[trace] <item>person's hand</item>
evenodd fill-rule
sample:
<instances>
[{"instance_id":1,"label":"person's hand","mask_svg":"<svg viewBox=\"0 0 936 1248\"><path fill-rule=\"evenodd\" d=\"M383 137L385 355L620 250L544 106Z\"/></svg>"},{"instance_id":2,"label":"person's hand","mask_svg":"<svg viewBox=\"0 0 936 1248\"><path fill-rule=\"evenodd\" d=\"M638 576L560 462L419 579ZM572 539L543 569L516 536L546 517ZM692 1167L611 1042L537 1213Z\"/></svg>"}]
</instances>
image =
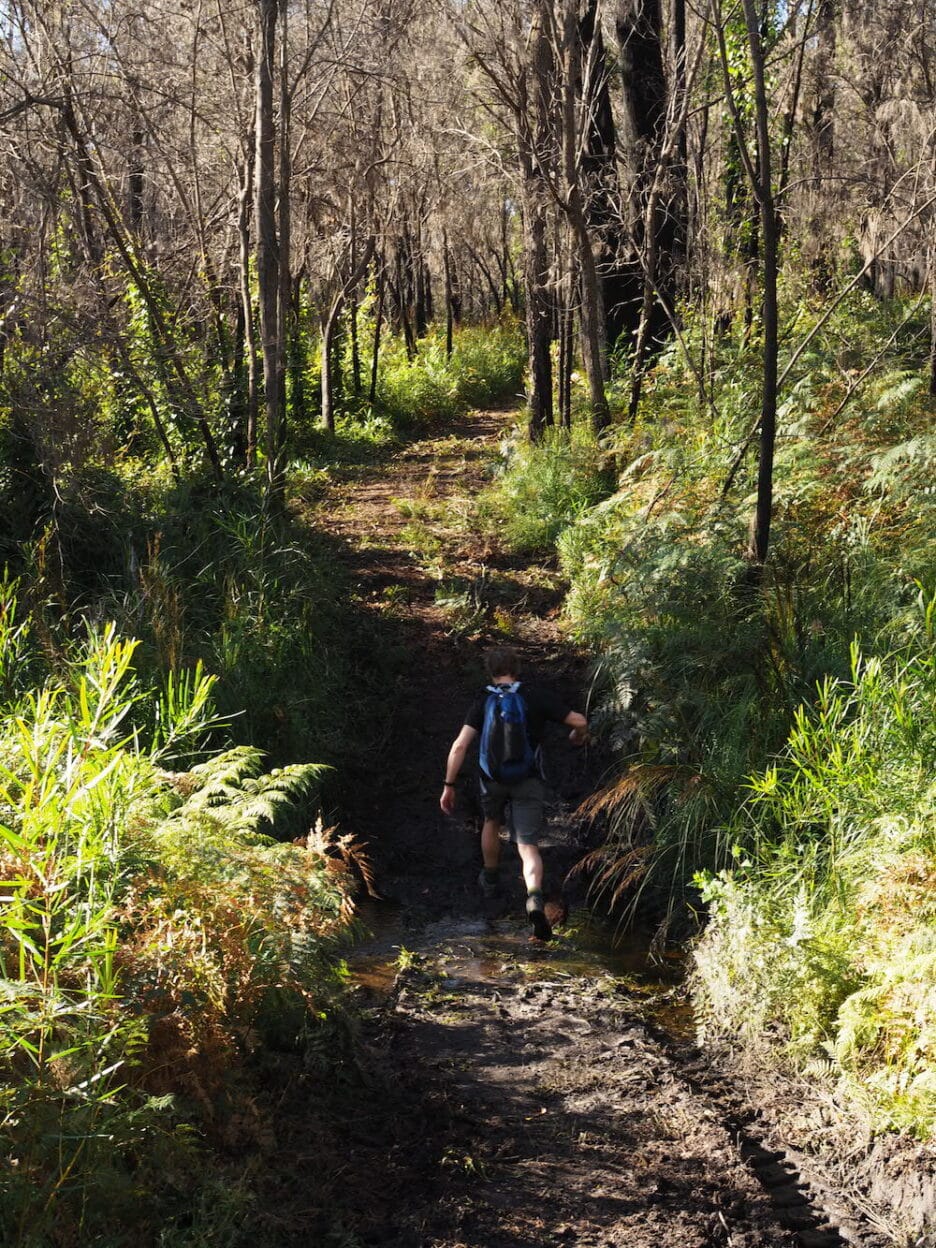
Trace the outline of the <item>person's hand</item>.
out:
<instances>
[{"instance_id":1,"label":"person's hand","mask_svg":"<svg viewBox=\"0 0 936 1248\"><path fill-rule=\"evenodd\" d=\"M456 790L454 786L447 785L443 789L440 801L440 806L444 814L451 816L454 814L456 803Z\"/></svg>"},{"instance_id":2,"label":"person's hand","mask_svg":"<svg viewBox=\"0 0 936 1248\"><path fill-rule=\"evenodd\" d=\"M569 739L572 744L578 746L584 745L588 741L589 737L587 726L579 726L573 728L569 735Z\"/></svg>"}]
</instances>

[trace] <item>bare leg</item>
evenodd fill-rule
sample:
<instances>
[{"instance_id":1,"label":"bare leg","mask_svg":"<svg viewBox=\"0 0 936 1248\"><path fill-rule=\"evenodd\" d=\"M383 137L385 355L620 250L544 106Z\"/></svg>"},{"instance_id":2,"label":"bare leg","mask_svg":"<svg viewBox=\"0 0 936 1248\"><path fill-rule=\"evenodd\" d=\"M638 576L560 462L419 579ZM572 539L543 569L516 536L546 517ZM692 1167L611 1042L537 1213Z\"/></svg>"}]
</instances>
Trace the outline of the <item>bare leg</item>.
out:
<instances>
[{"instance_id":1,"label":"bare leg","mask_svg":"<svg viewBox=\"0 0 936 1248\"><path fill-rule=\"evenodd\" d=\"M543 863L539 848L535 845L518 844L517 848L521 859L524 879L528 893L534 890L541 891L543 882Z\"/></svg>"},{"instance_id":2,"label":"bare leg","mask_svg":"<svg viewBox=\"0 0 936 1248\"><path fill-rule=\"evenodd\" d=\"M518 850L521 858L524 878L527 888L528 896L526 904L526 912L533 929L533 936L540 941L550 941L553 936L552 927L545 912L542 892L543 874L543 864L539 849L536 845L518 844Z\"/></svg>"},{"instance_id":3,"label":"bare leg","mask_svg":"<svg viewBox=\"0 0 936 1248\"><path fill-rule=\"evenodd\" d=\"M481 836L481 844L484 867L489 870L496 870L499 863L501 844L500 838L501 826L496 820L489 819L484 821Z\"/></svg>"}]
</instances>

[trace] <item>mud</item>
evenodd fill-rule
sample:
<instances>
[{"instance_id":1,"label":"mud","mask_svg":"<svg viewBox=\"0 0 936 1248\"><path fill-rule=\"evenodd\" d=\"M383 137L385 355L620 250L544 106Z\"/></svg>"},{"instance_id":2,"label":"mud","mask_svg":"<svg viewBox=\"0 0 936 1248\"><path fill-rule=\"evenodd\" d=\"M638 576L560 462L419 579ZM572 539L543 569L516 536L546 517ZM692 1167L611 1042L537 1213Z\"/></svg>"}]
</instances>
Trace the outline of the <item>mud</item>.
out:
<instances>
[{"instance_id":1,"label":"mud","mask_svg":"<svg viewBox=\"0 0 936 1248\"><path fill-rule=\"evenodd\" d=\"M701 1248L714 1244L743 1248L829 1248L843 1242L821 1207L812 1204L795 1171L748 1138L718 1094L699 1054L673 1028L661 1030L661 1010L680 990L661 982L637 952L629 955L644 968L627 977L605 973L592 961L587 975L574 964L587 955L568 937L555 947L532 944L518 921L467 919L446 924L444 941L427 931L423 951L406 949L391 987L360 975L363 1025L347 1087L322 1091L313 1072L304 1078L308 1098L296 1098L281 1129L309 1163L303 1179L308 1218L300 1229L285 1216L290 1200L274 1202L284 1215L277 1237L282 1244L335 1243L408 1248L508 1248L558 1245Z\"/></svg>"}]
</instances>

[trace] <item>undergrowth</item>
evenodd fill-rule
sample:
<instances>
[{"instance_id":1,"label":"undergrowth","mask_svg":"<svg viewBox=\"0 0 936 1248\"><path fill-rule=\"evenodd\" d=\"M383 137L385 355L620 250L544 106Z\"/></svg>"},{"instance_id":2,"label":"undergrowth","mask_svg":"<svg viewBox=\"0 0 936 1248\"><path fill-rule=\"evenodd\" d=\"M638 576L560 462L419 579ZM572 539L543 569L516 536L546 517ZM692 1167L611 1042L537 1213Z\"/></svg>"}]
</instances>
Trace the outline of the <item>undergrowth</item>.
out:
<instances>
[{"instance_id":1,"label":"undergrowth","mask_svg":"<svg viewBox=\"0 0 936 1248\"><path fill-rule=\"evenodd\" d=\"M541 440L535 443L529 441L523 428L518 427L502 444L502 466L493 482L478 500L477 514L480 522L497 533L514 550L535 554L553 549L560 534L610 491L612 480L607 452L599 444L586 424L576 424L571 430L555 427L546 430Z\"/></svg>"},{"instance_id":2,"label":"undergrowth","mask_svg":"<svg viewBox=\"0 0 936 1248\"><path fill-rule=\"evenodd\" d=\"M715 919L699 955L706 970L696 983L707 1027L746 1037L783 1037L784 1061L829 1060L852 1091L872 1104L879 1124L932 1132L932 1038L920 1020L933 1003L932 912L920 902L933 877L931 761L921 725L933 709L931 635L913 623L932 592L936 547L932 406L926 382L926 324L900 307L857 294L837 308L789 373L779 410L771 554L761 577L754 578L744 553L756 482L756 448L747 440L758 401L759 355L741 334L706 340L704 375L686 365L685 346L700 360L702 325L689 315L681 338L659 356L646 384L638 423L615 423L599 450L582 429L514 449L492 491L508 541L520 549L542 549L554 539L569 586L566 611L570 629L596 653L594 723L617 756L616 771L582 810L597 821L600 841L582 864L594 900L628 915L698 905L701 879ZM777 832L780 801L804 802L801 749L809 749L810 769L840 767L853 731L866 741L860 793L848 773L819 782L810 811ZM817 311L806 302L786 309L785 359L816 322ZM613 487L600 494L601 464L615 463ZM627 374L611 385L612 400L624 407ZM833 853L844 822L848 828L848 849ZM839 740L822 717L835 712ZM864 377L861 361L878 361Z\"/></svg>"},{"instance_id":3,"label":"undergrowth","mask_svg":"<svg viewBox=\"0 0 936 1248\"><path fill-rule=\"evenodd\" d=\"M429 422L435 423L455 417L471 407L479 407L516 396L521 389L525 362L525 347L521 333L513 322L506 320L491 325L462 327L455 336L451 357L446 357L444 333L434 327L427 337L419 341L417 354L409 359L401 338L392 338L382 350L379 361L377 397L377 412L390 420L393 426L405 429Z\"/></svg>"},{"instance_id":4,"label":"undergrowth","mask_svg":"<svg viewBox=\"0 0 936 1248\"><path fill-rule=\"evenodd\" d=\"M16 584L6 581L0 594L0 666L4 702L0 746L0 875L3 881L0 933L0 1131L6 1161L0 1172L0 1237L5 1244L27 1246L79 1242L153 1242L179 1218L185 1222L203 1179L196 1158L228 1077L264 1042L299 1044L302 1033L329 1014L338 984L333 953L350 923L346 858L353 847L316 832L295 844L278 841L321 788L322 768L306 764L266 772L258 751L242 747L203 756L206 733L217 728L213 678L197 670L158 691L147 686L134 666L137 645L109 626L94 628L44 680L34 683L44 664L41 629L18 606Z\"/></svg>"},{"instance_id":5,"label":"undergrowth","mask_svg":"<svg viewBox=\"0 0 936 1248\"><path fill-rule=\"evenodd\" d=\"M849 678L823 681L814 706L798 708L787 746L767 768L749 780L746 799L725 830L738 843L732 868L701 879L711 921L695 953L694 992L698 1022L704 1037L763 1051L766 1036L798 1070L819 1068L865 1105L878 1127L905 1128L924 1138L936 1133L936 643L936 600L919 598L917 633L898 652L867 659L855 645Z\"/></svg>"}]
</instances>

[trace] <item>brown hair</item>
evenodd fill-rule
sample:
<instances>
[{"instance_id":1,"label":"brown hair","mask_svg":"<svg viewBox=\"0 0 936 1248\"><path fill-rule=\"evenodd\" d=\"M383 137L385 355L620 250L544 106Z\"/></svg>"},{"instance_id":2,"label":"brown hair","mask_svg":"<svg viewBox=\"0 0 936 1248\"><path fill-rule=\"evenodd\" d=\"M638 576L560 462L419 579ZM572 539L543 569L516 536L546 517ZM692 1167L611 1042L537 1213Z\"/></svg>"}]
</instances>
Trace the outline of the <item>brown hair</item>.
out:
<instances>
[{"instance_id":1,"label":"brown hair","mask_svg":"<svg viewBox=\"0 0 936 1248\"><path fill-rule=\"evenodd\" d=\"M520 676L522 665L519 655L512 647L495 647L488 650L485 655L485 669L489 678L506 675L511 675L516 678Z\"/></svg>"}]
</instances>

